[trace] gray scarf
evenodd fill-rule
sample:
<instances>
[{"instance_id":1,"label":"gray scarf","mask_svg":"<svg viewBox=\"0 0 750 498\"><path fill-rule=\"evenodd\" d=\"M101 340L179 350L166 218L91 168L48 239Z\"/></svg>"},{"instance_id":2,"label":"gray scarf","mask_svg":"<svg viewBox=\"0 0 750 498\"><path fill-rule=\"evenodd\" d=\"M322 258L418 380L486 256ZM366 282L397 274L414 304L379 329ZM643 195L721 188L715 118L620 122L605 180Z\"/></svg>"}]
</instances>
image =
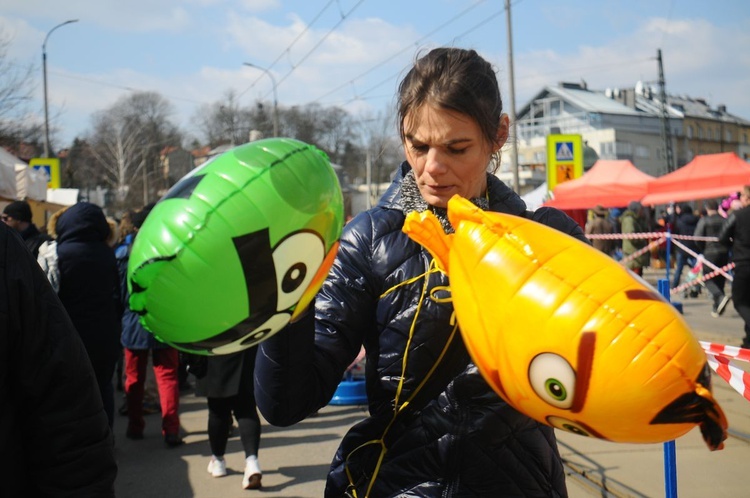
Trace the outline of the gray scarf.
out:
<instances>
[{"instance_id":1,"label":"gray scarf","mask_svg":"<svg viewBox=\"0 0 750 498\"><path fill-rule=\"evenodd\" d=\"M449 221L447 215L447 209L428 205L420 193L416 181L413 171L410 170L404 177L401 187L401 201L406 214L413 211L422 212L429 210L437 217L446 233L449 234L455 232ZM480 209L489 210L489 202L487 198L483 197L476 197L469 200Z\"/></svg>"}]
</instances>

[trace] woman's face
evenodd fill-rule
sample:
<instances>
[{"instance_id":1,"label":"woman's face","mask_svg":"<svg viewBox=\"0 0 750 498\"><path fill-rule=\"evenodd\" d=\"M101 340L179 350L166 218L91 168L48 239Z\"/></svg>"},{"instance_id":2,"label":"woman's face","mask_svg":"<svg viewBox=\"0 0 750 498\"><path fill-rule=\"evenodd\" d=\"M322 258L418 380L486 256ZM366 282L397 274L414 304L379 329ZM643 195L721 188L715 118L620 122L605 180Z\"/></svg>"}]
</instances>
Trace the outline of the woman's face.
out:
<instances>
[{"instance_id":1,"label":"woman's face","mask_svg":"<svg viewBox=\"0 0 750 498\"><path fill-rule=\"evenodd\" d=\"M426 104L406 115L404 122L404 147L406 158L414 172L418 187L422 196L429 205L445 208L449 199L457 194L465 198L479 197L486 191L486 170L493 152L503 146L507 137L508 119L505 114L501 119L497 142L493 144L488 143L477 122L467 115Z\"/></svg>"}]
</instances>

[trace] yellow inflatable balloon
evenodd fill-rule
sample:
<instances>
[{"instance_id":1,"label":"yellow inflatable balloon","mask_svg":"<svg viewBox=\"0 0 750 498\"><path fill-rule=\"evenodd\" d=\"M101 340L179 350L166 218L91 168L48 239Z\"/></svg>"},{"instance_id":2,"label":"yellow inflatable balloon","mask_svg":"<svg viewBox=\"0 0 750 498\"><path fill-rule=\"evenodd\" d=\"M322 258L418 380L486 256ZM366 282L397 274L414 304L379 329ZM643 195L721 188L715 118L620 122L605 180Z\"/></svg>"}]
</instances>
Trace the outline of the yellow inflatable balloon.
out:
<instances>
[{"instance_id":1,"label":"yellow inflatable balloon","mask_svg":"<svg viewBox=\"0 0 750 498\"><path fill-rule=\"evenodd\" d=\"M485 379L502 398L521 412L545 424L578 434L616 442L655 443L675 439L698 425L710 450L721 449L726 438L727 419L710 392L710 372L705 354L678 311L647 284L606 255L577 239L525 218L481 210L468 201L456 196L448 202L448 217L456 233L447 236L435 216L429 212L408 214L403 230L432 254L441 268L448 274L456 316L467 348Z\"/></svg>"}]
</instances>

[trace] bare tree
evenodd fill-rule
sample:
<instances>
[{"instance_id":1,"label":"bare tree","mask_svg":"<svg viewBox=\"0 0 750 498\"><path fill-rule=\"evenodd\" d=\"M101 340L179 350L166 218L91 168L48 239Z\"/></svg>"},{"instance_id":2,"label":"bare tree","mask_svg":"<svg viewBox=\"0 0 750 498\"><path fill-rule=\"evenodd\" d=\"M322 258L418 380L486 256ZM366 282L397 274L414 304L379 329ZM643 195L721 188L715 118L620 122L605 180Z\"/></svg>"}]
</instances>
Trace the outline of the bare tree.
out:
<instances>
[{"instance_id":1,"label":"bare tree","mask_svg":"<svg viewBox=\"0 0 750 498\"><path fill-rule=\"evenodd\" d=\"M221 100L210 104L202 104L195 115L195 120L198 124L202 137L208 145L214 147L224 144L238 145L248 142L250 130L255 129L255 118L251 109L243 109L240 105L235 90L228 90Z\"/></svg>"},{"instance_id":2,"label":"bare tree","mask_svg":"<svg viewBox=\"0 0 750 498\"><path fill-rule=\"evenodd\" d=\"M41 123L30 120L28 111L32 96L36 88L34 76L35 68L33 64L22 64L11 59L8 53L12 38L0 28L0 81L0 145L17 146L21 141L34 142L41 140Z\"/></svg>"},{"instance_id":3,"label":"bare tree","mask_svg":"<svg viewBox=\"0 0 750 498\"><path fill-rule=\"evenodd\" d=\"M404 159L401 142L398 137L393 114L382 112L381 113L362 115L358 121L358 128L361 140L361 146L369 155L372 182L376 184L390 181L391 176L397 167ZM367 164L360 164L356 171L350 173L352 179L363 180L366 175L365 168Z\"/></svg>"},{"instance_id":4,"label":"bare tree","mask_svg":"<svg viewBox=\"0 0 750 498\"><path fill-rule=\"evenodd\" d=\"M174 112L171 104L159 94L154 92L136 92L120 99L111 107L95 114L92 119L93 129L88 140L91 154L103 171L106 183L116 192L116 209L124 209L139 204L139 199L144 204L156 197L164 187L159 180L159 152L164 146L171 145L180 146L181 135L177 127L169 120ZM136 190L132 187L142 187Z\"/></svg>"}]
</instances>

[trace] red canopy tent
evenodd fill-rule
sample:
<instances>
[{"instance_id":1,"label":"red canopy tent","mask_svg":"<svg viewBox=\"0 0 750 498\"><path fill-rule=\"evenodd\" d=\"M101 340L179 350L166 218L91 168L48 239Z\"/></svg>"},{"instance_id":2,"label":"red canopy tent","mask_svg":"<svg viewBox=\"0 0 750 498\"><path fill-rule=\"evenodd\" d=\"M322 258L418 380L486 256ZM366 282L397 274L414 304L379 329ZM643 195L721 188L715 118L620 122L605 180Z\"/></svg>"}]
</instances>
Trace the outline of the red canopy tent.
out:
<instances>
[{"instance_id":1,"label":"red canopy tent","mask_svg":"<svg viewBox=\"0 0 750 498\"><path fill-rule=\"evenodd\" d=\"M744 185L750 184L750 165L733 152L724 153L699 155L683 167L650 182L645 197L640 201L644 204L653 205L726 196L732 192L741 190Z\"/></svg>"},{"instance_id":2,"label":"red canopy tent","mask_svg":"<svg viewBox=\"0 0 750 498\"><path fill-rule=\"evenodd\" d=\"M544 203L545 206L550 206L565 210L576 209L587 209L600 205L606 208L627 206L630 201L639 200L646 194L647 185L656 178L639 170L629 160L599 160L580 178L562 183L556 186L553 191L552 199Z\"/></svg>"}]
</instances>

